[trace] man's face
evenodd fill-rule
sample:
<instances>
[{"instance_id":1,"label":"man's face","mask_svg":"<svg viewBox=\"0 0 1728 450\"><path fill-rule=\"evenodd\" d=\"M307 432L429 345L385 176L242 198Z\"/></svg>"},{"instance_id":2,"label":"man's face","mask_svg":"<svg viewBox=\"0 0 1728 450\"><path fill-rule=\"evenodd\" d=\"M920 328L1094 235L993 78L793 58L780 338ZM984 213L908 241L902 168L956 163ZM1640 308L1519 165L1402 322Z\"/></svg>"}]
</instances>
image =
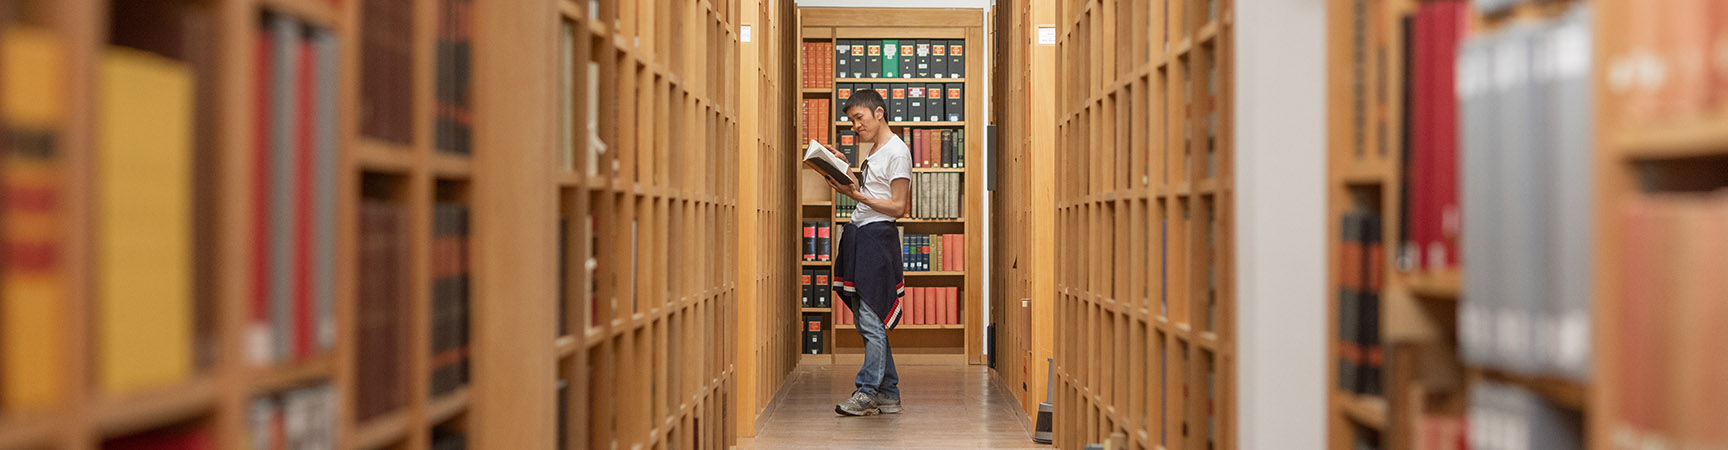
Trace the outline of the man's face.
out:
<instances>
[{"instance_id":1,"label":"man's face","mask_svg":"<svg viewBox=\"0 0 1728 450\"><path fill-rule=\"evenodd\" d=\"M882 120L884 113L883 109L879 107L873 110L861 106L848 109L847 113L851 120L853 129L861 140L870 140L874 137L878 127L883 125Z\"/></svg>"}]
</instances>

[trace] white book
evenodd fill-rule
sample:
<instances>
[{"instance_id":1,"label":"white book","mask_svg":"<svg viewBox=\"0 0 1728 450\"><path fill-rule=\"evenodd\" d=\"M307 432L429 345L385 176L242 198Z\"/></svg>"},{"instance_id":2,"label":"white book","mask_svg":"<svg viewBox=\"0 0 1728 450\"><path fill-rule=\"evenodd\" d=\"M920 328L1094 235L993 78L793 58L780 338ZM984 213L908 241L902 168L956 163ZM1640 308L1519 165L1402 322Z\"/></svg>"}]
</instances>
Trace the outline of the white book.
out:
<instances>
[{"instance_id":1,"label":"white book","mask_svg":"<svg viewBox=\"0 0 1728 450\"><path fill-rule=\"evenodd\" d=\"M825 176L842 185L853 185L853 180L848 174L850 167L848 162L830 152L815 140L810 140L803 161Z\"/></svg>"}]
</instances>

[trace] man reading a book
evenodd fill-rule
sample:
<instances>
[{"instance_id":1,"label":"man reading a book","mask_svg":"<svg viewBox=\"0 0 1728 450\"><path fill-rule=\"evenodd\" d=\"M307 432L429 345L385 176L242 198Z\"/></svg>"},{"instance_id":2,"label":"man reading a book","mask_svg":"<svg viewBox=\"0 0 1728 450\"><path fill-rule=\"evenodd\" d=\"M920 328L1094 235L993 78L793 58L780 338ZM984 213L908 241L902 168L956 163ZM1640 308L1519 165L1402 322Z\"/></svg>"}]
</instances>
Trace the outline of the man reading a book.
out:
<instances>
[{"instance_id":1,"label":"man reading a book","mask_svg":"<svg viewBox=\"0 0 1728 450\"><path fill-rule=\"evenodd\" d=\"M851 397L835 406L836 413L851 416L900 413L901 409L899 381L886 332L899 324L902 308L899 300L904 294L900 236L894 220L907 215L910 205L911 153L907 144L891 131L885 119L884 100L874 89L861 89L854 92L844 108L859 139L874 144L862 158L860 177L845 184L829 178L829 184L837 193L856 199L858 204L851 222L845 224L834 263L833 289L856 315L857 330L865 342L865 359L855 379L856 389ZM841 154L825 144L829 153Z\"/></svg>"}]
</instances>

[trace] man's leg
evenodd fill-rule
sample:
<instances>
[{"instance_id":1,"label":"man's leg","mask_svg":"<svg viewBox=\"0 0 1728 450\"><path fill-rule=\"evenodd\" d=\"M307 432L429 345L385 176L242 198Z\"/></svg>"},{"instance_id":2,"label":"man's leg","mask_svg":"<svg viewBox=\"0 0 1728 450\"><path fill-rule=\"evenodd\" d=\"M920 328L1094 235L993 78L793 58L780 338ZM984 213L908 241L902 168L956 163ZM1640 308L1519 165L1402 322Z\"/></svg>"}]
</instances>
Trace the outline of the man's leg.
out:
<instances>
[{"instance_id":1,"label":"man's leg","mask_svg":"<svg viewBox=\"0 0 1728 450\"><path fill-rule=\"evenodd\" d=\"M883 385L891 364L885 328L879 317L864 301L858 301L856 328L865 342L865 359L855 379L855 387L859 391L872 396L877 395L879 387Z\"/></svg>"}]
</instances>

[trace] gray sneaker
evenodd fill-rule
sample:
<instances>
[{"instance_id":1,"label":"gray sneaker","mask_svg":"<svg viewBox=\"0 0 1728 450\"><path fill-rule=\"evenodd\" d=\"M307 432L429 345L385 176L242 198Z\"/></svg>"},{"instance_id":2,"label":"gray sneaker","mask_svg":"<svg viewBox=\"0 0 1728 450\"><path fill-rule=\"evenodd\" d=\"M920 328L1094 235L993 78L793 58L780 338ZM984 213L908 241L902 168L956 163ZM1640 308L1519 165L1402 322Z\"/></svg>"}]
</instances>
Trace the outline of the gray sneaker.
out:
<instances>
[{"instance_id":1,"label":"gray sneaker","mask_svg":"<svg viewBox=\"0 0 1728 450\"><path fill-rule=\"evenodd\" d=\"M860 391L855 391L849 399L838 404L835 409L836 413L849 416L863 416L876 415L881 413L871 396Z\"/></svg>"},{"instance_id":2,"label":"gray sneaker","mask_svg":"<svg viewBox=\"0 0 1728 450\"><path fill-rule=\"evenodd\" d=\"M898 398L892 398L885 396L873 396L872 400L881 414L899 414L902 410L901 400Z\"/></svg>"}]
</instances>

